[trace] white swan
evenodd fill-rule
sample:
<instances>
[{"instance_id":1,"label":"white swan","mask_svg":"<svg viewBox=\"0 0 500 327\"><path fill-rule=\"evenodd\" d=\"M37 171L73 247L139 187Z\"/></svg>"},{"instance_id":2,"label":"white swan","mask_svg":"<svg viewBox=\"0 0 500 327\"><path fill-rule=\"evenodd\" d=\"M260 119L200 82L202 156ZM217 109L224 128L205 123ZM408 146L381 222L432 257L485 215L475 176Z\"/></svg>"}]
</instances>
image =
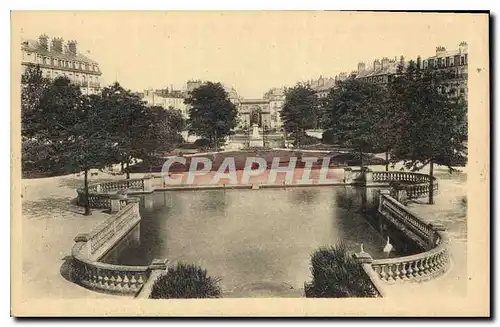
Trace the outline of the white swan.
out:
<instances>
[{"instance_id":1,"label":"white swan","mask_svg":"<svg viewBox=\"0 0 500 327\"><path fill-rule=\"evenodd\" d=\"M393 249L393 247L391 243L390 245L390 240L388 236L387 238L387 242L384 248L383 247L383 252L387 254L388 255Z\"/></svg>"}]
</instances>

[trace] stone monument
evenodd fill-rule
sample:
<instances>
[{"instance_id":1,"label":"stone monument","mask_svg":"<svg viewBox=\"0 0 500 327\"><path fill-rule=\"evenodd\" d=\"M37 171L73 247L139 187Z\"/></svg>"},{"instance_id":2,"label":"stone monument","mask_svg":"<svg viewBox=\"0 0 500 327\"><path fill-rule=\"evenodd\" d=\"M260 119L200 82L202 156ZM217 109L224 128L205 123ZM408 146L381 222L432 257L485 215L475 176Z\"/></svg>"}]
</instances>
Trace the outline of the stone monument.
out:
<instances>
[{"instance_id":1,"label":"stone monument","mask_svg":"<svg viewBox=\"0 0 500 327\"><path fill-rule=\"evenodd\" d=\"M249 144L250 147L263 147L264 145L263 139L262 135L260 135L259 127L257 124L253 124L252 127L252 133L250 137Z\"/></svg>"}]
</instances>

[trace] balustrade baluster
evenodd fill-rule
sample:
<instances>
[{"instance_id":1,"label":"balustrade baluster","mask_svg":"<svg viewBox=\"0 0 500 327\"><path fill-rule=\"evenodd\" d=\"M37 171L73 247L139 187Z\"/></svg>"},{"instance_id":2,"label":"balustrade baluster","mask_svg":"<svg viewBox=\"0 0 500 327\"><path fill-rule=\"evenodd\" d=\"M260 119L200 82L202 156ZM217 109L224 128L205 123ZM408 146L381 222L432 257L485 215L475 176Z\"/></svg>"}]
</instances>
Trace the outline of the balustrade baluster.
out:
<instances>
[{"instance_id":1,"label":"balustrade baluster","mask_svg":"<svg viewBox=\"0 0 500 327\"><path fill-rule=\"evenodd\" d=\"M412 274L413 278L415 278L419 276L418 273L419 270L417 266L416 261L412 261L411 263L412 267Z\"/></svg>"},{"instance_id":2,"label":"balustrade baluster","mask_svg":"<svg viewBox=\"0 0 500 327\"><path fill-rule=\"evenodd\" d=\"M436 269L435 268L435 264L436 256L434 255L429 258L429 274L433 275Z\"/></svg>"},{"instance_id":3,"label":"balustrade baluster","mask_svg":"<svg viewBox=\"0 0 500 327\"><path fill-rule=\"evenodd\" d=\"M138 279L138 287L142 286L144 282L143 276L142 273L140 273Z\"/></svg>"},{"instance_id":4,"label":"balustrade baluster","mask_svg":"<svg viewBox=\"0 0 500 327\"><path fill-rule=\"evenodd\" d=\"M430 268L429 263L429 258L427 257L425 258L424 258L423 262L424 274L427 275L430 273L429 268Z\"/></svg>"},{"instance_id":5,"label":"balustrade baluster","mask_svg":"<svg viewBox=\"0 0 500 327\"><path fill-rule=\"evenodd\" d=\"M394 265L395 269L394 274L394 280L401 280L403 279L401 275L402 271L400 268L401 264L401 262L400 264L399 262Z\"/></svg>"},{"instance_id":6,"label":"balustrade baluster","mask_svg":"<svg viewBox=\"0 0 500 327\"><path fill-rule=\"evenodd\" d=\"M117 289L120 289L120 291L123 287L123 280L120 275L120 272L117 272L118 275L116 279L116 285Z\"/></svg>"},{"instance_id":7,"label":"balustrade baluster","mask_svg":"<svg viewBox=\"0 0 500 327\"><path fill-rule=\"evenodd\" d=\"M394 276L393 269L392 270L393 266L392 264L388 264L387 267L387 281L392 282L390 281L394 281L394 277L392 276Z\"/></svg>"},{"instance_id":8,"label":"balustrade baluster","mask_svg":"<svg viewBox=\"0 0 500 327\"><path fill-rule=\"evenodd\" d=\"M402 264L401 275L401 279L403 280L407 280L408 278L407 273L409 272L406 270L407 262L403 262Z\"/></svg>"},{"instance_id":9,"label":"balustrade baluster","mask_svg":"<svg viewBox=\"0 0 500 327\"><path fill-rule=\"evenodd\" d=\"M131 288L136 289L137 287L137 281L135 277L135 275L133 272L130 280L130 282Z\"/></svg>"},{"instance_id":10,"label":"balustrade baluster","mask_svg":"<svg viewBox=\"0 0 500 327\"><path fill-rule=\"evenodd\" d=\"M417 277L420 277L424 275L424 273L422 265L422 259L418 259L417 261L416 259L416 267L418 267L418 273Z\"/></svg>"}]
</instances>

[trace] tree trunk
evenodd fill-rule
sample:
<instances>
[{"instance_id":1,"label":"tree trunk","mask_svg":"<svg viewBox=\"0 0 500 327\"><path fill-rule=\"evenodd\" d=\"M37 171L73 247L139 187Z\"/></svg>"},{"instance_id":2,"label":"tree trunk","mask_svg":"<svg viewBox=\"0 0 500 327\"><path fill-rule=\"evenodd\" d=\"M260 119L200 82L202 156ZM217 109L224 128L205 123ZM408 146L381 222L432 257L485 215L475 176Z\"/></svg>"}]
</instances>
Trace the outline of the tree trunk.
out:
<instances>
[{"instance_id":1,"label":"tree trunk","mask_svg":"<svg viewBox=\"0 0 500 327\"><path fill-rule=\"evenodd\" d=\"M361 150L359 151L360 157L360 170L363 170L363 151Z\"/></svg>"},{"instance_id":2,"label":"tree trunk","mask_svg":"<svg viewBox=\"0 0 500 327\"><path fill-rule=\"evenodd\" d=\"M128 160L126 163L126 179L130 179L129 164Z\"/></svg>"},{"instance_id":3,"label":"tree trunk","mask_svg":"<svg viewBox=\"0 0 500 327\"><path fill-rule=\"evenodd\" d=\"M218 140L217 133L217 129L215 129L215 136L214 140L215 150L217 153L218 149Z\"/></svg>"},{"instance_id":4,"label":"tree trunk","mask_svg":"<svg viewBox=\"0 0 500 327\"><path fill-rule=\"evenodd\" d=\"M119 163L121 164L121 172L124 173L124 163L123 162Z\"/></svg>"},{"instance_id":5,"label":"tree trunk","mask_svg":"<svg viewBox=\"0 0 500 327\"><path fill-rule=\"evenodd\" d=\"M434 204L434 200L433 177L433 162L434 161L430 160L430 169L429 174L430 178L429 183L429 199L428 203L430 204Z\"/></svg>"},{"instance_id":6,"label":"tree trunk","mask_svg":"<svg viewBox=\"0 0 500 327\"><path fill-rule=\"evenodd\" d=\"M386 162L385 167L385 171L388 171L389 169L389 151L387 150L385 154L385 158Z\"/></svg>"},{"instance_id":7,"label":"tree trunk","mask_svg":"<svg viewBox=\"0 0 500 327\"><path fill-rule=\"evenodd\" d=\"M91 215L90 205L89 198L88 179L88 169L85 169L84 172L84 181L85 199L85 210L84 215L88 216Z\"/></svg>"}]
</instances>

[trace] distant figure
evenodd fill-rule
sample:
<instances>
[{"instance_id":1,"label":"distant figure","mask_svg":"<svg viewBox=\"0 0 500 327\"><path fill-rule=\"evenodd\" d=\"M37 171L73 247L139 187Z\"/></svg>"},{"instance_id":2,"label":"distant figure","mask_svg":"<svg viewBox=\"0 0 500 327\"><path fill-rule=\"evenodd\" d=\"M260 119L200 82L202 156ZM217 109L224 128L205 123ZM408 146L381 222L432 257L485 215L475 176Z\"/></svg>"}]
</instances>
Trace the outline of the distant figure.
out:
<instances>
[{"instance_id":1,"label":"distant figure","mask_svg":"<svg viewBox=\"0 0 500 327\"><path fill-rule=\"evenodd\" d=\"M383 251L386 255L388 257L390 253L393 249L392 243L391 245L390 242L389 235L387 238L387 242L383 250Z\"/></svg>"}]
</instances>

